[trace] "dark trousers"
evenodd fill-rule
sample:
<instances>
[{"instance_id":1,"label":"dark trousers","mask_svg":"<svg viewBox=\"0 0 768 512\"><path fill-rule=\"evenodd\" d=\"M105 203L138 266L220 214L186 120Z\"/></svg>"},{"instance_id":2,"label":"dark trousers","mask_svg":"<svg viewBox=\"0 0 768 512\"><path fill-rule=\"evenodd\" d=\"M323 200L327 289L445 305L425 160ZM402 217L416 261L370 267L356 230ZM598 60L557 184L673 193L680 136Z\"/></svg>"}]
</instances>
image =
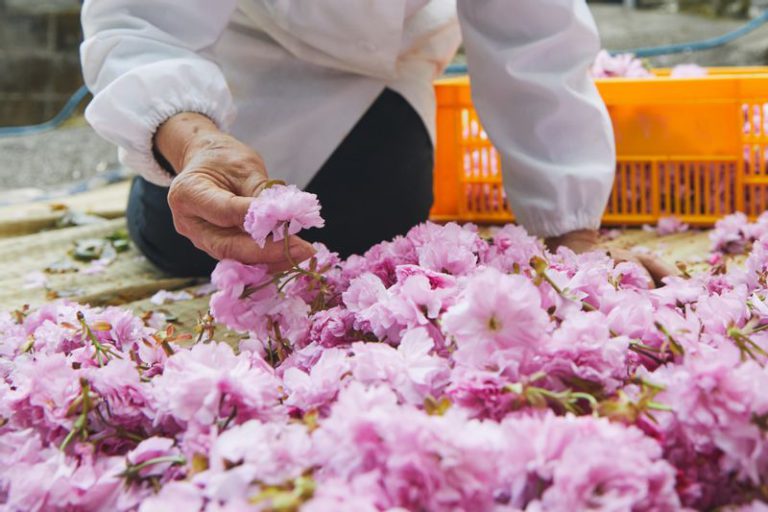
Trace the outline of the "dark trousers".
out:
<instances>
[{"instance_id":1,"label":"dark trousers","mask_svg":"<svg viewBox=\"0 0 768 512\"><path fill-rule=\"evenodd\" d=\"M309 183L306 190L319 196L326 225L323 229L315 229L299 233L304 240L322 242L343 257L362 253L374 244L406 233L412 226L427 220L432 201L433 147L426 128L415 110L398 94L387 89L378 98ZM168 188L158 187L137 176L132 183L127 211L128 229L135 244L148 259L161 269L173 275L186 276L208 276L217 262L193 246L190 241L175 231L167 199Z\"/></svg>"}]
</instances>

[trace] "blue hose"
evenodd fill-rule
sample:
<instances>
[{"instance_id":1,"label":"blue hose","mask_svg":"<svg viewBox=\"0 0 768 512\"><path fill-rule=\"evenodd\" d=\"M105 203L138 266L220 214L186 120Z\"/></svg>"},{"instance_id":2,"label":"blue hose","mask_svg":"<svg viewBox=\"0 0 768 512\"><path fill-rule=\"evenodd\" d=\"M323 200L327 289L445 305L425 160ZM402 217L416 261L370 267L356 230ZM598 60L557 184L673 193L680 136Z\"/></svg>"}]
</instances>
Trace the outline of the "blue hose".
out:
<instances>
[{"instance_id":1,"label":"blue hose","mask_svg":"<svg viewBox=\"0 0 768 512\"><path fill-rule=\"evenodd\" d=\"M708 50L716 48L727 44L750 33L768 22L768 11L764 11L761 15L757 17L735 30L720 36L712 38L694 42L667 45L655 47L640 48L617 51L609 52L614 55L619 54L633 54L639 58L646 58L674 54ZM444 73L451 75L467 74L467 66L464 64L457 64L449 66Z\"/></svg>"},{"instance_id":2,"label":"blue hose","mask_svg":"<svg viewBox=\"0 0 768 512\"><path fill-rule=\"evenodd\" d=\"M613 51L612 54L625 53L633 54L639 58L657 57L657 56L690 52L708 50L722 46L744 36L765 24L768 20L768 11L764 11L761 15L757 17L735 30L720 36L695 42L634 49L619 52Z\"/></svg>"},{"instance_id":3,"label":"blue hose","mask_svg":"<svg viewBox=\"0 0 768 512\"><path fill-rule=\"evenodd\" d=\"M59 126L67 120L74 113L78 106L89 93L87 86L82 86L69 98L63 108L50 120L40 124L23 126L0 127L0 137L9 137L36 134L50 130Z\"/></svg>"}]
</instances>

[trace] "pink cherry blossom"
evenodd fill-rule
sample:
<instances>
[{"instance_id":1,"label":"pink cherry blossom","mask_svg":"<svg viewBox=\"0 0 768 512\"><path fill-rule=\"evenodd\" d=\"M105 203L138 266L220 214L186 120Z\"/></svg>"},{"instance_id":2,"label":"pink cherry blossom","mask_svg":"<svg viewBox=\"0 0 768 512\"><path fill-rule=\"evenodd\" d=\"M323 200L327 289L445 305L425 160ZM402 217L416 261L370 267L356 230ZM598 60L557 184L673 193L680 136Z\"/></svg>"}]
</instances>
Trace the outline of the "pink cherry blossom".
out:
<instances>
[{"instance_id":1,"label":"pink cherry blossom","mask_svg":"<svg viewBox=\"0 0 768 512\"><path fill-rule=\"evenodd\" d=\"M316 195L302 191L293 185L281 186L270 186L264 190L253 200L245 218L245 229L262 248L269 237L276 241L281 241L286 235L293 235L304 229L324 227L324 221L320 216L320 206Z\"/></svg>"},{"instance_id":2,"label":"pink cherry blossom","mask_svg":"<svg viewBox=\"0 0 768 512\"><path fill-rule=\"evenodd\" d=\"M233 329L245 331L256 328L261 322L264 312L272 308L276 301L276 287L272 282L272 277L268 272L265 266L252 266L243 264L233 260L222 260L217 265L211 277L213 283L218 290L211 298L211 312L216 319Z\"/></svg>"},{"instance_id":3,"label":"pink cherry blossom","mask_svg":"<svg viewBox=\"0 0 768 512\"><path fill-rule=\"evenodd\" d=\"M677 65L671 70L670 75L673 78L699 78L707 76L709 74L707 69L692 63L687 64L681 64Z\"/></svg>"},{"instance_id":4,"label":"pink cherry blossom","mask_svg":"<svg viewBox=\"0 0 768 512\"><path fill-rule=\"evenodd\" d=\"M455 305L443 315L443 326L447 333L455 339L457 346L456 359L471 365L481 367L489 365L497 366L503 360L510 364L515 363L527 353L535 351L546 342L551 328L548 315L541 307L541 298L538 290L530 280L518 275L506 275L493 268L485 268L471 277Z\"/></svg>"},{"instance_id":5,"label":"pink cherry blossom","mask_svg":"<svg viewBox=\"0 0 768 512\"><path fill-rule=\"evenodd\" d=\"M689 226L676 217L662 217L657 221L656 232L661 236L684 232L688 230Z\"/></svg>"},{"instance_id":6,"label":"pink cherry blossom","mask_svg":"<svg viewBox=\"0 0 768 512\"><path fill-rule=\"evenodd\" d=\"M743 213L739 212L727 216L717 222L713 231L711 231L709 237L712 244L712 250L727 253L742 253L751 238L748 219Z\"/></svg>"},{"instance_id":7,"label":"pink cherry blossom","mask_svg":"<svg viewBox=\"0 0 768 512\"><path fill-rule=\"evenodd\" d=\"M168 359L163 374L153 380L153 392L159 415L167 415L184 424L190 422L209 424L216 419L233 414L240 418L261 417L270 417L277 413L280 383L276 376L264 366L254 366L246 355L235 355L231 348L224 343L196 344L191 350L179 352Z\"/></svg>"},{"instance_id":8,"label":"pink cherry blossom","mask_svg":"<svg viewBox=\"0 0 768 512\"><path fill-rule=\"evenodd\" d=\"M287 369L283 375L283 381L286 392L285 404L306 410L318 409L332 402L343 385L342 380L350 369L350 364L345 351L338 349L326 349L308 372L295 367Z\"/></svg>"},{"instance_id":9,"label":"pink cherry blossom","mask_svg":"<svg viewBox=\"0 0 768 512\"><path fill-rule=\"evenodd\" d=\"M406 237L413 242L418 259L419 265L431 270L456 275L462 275L468 273L475 268L478 260L478 254L483 246L481 240L473 229L452 223L443 226L427 223L413 228Z\"/></svg>"},{"instance_id":10,"label":"pink cherry blossom","mask_svg":"<svg viewBox=\"0 0 768 512\"><path fill-rule=\"evenodd\" d=\"M608 52L602 49L599 53L591 69L592 76L596 78L611 78L615 77L638 78L649 78L653 76L645 67L641 61L631 54L622 54L612 55Z\"/></svg>"},{"instance_id":11,"label":"pink cherry blossom","mask_svg":"<svg viewBox=\"0 0 768 512\"><path fill-rule=\"evenodd\" d=\"M447 382L448 372L448 365L446 360L431 354L435 344L425 328L417 328L406 332L403 336L397 349L385 344L367 343L355 343L352 347L353 356L351 360L352 375L358 381L369 385L385 383L397 390L398 394L407 402L420 405L428 395L439 396L442 389Z\"/></svg>"}]
</instances>

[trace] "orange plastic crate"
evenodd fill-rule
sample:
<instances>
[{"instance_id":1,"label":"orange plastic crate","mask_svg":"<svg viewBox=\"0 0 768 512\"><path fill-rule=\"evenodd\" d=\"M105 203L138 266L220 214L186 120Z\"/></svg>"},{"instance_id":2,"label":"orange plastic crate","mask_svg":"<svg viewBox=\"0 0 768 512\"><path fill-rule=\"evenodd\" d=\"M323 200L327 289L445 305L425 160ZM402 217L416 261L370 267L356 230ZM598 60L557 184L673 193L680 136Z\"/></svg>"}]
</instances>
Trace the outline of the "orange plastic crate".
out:
<instances>
[{"instance_id":1,"label":"orange plastic crate","mask_svg":"<svg viewBox=\"0 0 768 512\"><path fill-rule=\"evenodd\" d=\"M709 76L695 79L668 78L669 70L657 70L653 79L598 79L597 85L611 115L617 144L616 180L603 219L604 225L637 225L654 222L665 216L675 216L692 225L709 226L726 214L741 210L753 218L768 208L768 68L711 68ZM505 223L515 220L506 200L502 181L500 159L483 129L472 106L469 81L463 77L439 81L436 85L438 107L435 182L435 202L430 216L437 221L453 220L482 223Z\"/></svg>"}]
</instances>

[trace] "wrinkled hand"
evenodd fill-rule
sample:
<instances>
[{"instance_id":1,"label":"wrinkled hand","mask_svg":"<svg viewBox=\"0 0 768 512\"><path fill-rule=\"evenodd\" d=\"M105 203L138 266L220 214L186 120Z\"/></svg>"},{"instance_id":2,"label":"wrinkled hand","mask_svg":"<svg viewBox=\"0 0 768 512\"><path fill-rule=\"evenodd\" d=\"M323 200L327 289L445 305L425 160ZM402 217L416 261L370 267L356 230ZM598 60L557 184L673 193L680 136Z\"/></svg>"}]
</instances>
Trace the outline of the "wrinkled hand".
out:
<instances>
[{"instance_id":1,"label":"wrinkled hand","mask_svg":"<svg viewBox=\"0 0 768 512\"><path fill-rule=\"evenodd\" d=\"M259 154L236 139L219 131L211 120L199 114L183 113L171 118L160 127L155 138L155 147L177 172L169 190L168 199L176 230L191 240L195 246L217 259L234 259L247 264L266 264L273 273L291 268L283 243L268 242L263 248L259 247L243 229L243 221L253 197L263 189L268 179L264 164ZM310 244L297 237L291 237L289 244L290 257L297 263L309 258L314 252Z\"/></svg>"},{"instance_id":2,"label":"wrinkled hand","mask_svg":"<svg viewBox=\"0 0 768 512\"><path fill-rule=\"evenodd\" d=\"M624 249L610 249L607 253L616 263L627 262L633 262L639 264L648 273L649 281L657 286L661 285L664 277L676 274L675 270L656 256L649 254L640 254ZM560 246L565 246L577 253L581 253L598 250L606 251L599 244L599 235L597 231L591 230L579 230L545 240L547 247L553 251Z\"/></svg>"}]
</instances>

